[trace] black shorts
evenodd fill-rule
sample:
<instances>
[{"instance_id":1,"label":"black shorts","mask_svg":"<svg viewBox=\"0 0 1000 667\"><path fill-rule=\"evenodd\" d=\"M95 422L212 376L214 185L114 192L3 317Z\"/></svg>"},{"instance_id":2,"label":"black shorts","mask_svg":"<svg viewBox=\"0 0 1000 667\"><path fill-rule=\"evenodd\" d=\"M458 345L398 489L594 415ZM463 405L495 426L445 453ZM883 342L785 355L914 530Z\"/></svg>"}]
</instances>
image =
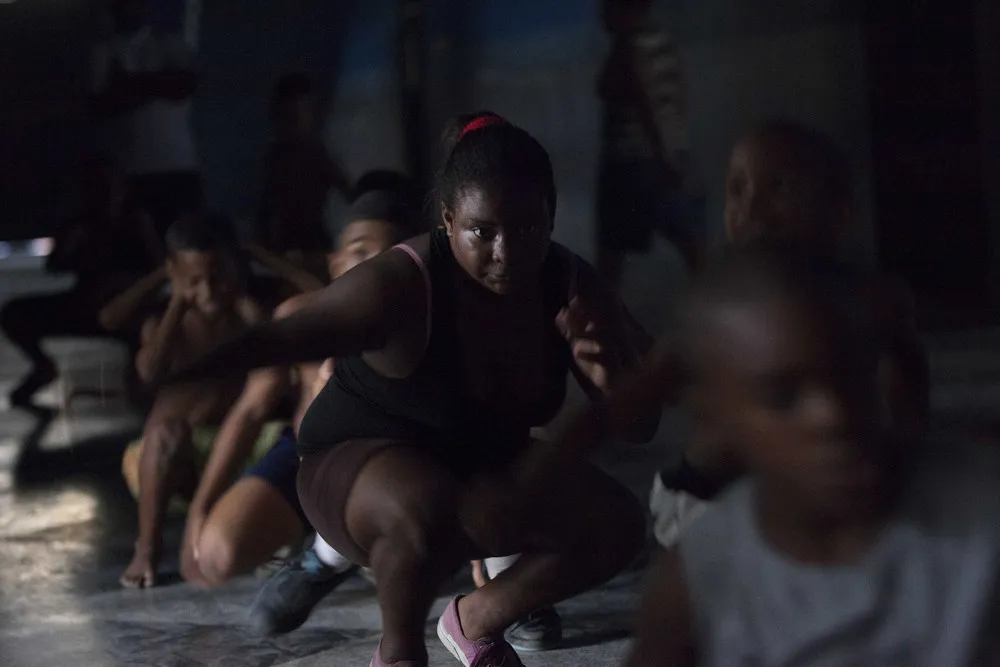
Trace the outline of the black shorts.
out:
<instances>
[{"instance_id":1,"label":"black shorts","mask_svg":"<svg viewBox=\"0 0 1000 667\"><path fill-rule=\"evenodd\" d=\"M305 514L316 531L328 544L356 564L368 565L369 554L355 542L348 529L345 512L348 500L356 479L369 460L389 448L413 448L427 454L459 479L468 479L481 470L498 470L506 468L534 442L527 437L519 444L496 451L488 449L463 448L458 450L440 448L399 439L370 437L352 439L325 448L303 451L298 474L298 492Z\"/></svg>"},{"instance_id":2,"label":"black shorts","mask_svg":"<svg viewBox=\"0 0 1000 667\"><path fill-rule=\"evenodd\" d=\"M654 231L662 234L670 241L692 243L704 240L704 216L705 198L688 194L671 188L669 175L665 166L659 160L651 159L629 160L602 159L599 175L597 211L598 244L600 248L625 252L646 252L650 249Z\"/></svg>"}]
</instances>

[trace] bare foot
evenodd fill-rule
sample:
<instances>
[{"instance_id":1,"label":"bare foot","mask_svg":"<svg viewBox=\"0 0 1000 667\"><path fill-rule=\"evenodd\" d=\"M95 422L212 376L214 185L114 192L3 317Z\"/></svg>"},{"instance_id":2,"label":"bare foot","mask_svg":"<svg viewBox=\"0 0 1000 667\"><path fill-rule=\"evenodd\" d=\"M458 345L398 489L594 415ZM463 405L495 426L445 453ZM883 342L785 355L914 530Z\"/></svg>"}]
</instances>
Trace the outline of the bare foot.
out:
<instances>
[{"instance_id":1,"label":"bare foot","mask_svg":"<svg viewBox=\"0 0 1000 667\"><path fill-rule=\"evenodd\" d=\"M156 585L157 559L153 557L150 551L137 547L131 563L119 580L122 586L128 588L150 588Z\"/></svg>"}]
</instances>

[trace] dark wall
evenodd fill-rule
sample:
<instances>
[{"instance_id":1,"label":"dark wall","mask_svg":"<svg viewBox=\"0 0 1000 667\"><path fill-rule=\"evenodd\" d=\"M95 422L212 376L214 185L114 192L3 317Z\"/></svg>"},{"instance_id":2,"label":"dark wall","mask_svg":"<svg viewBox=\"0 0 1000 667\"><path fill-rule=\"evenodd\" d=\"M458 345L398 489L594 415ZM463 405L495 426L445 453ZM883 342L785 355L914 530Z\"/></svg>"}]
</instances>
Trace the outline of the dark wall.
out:
<instances>
[{"instance_id":1,"label":"dark wall","mask_svg":"<svg viewBox=\"0 0 1000 667\"><path fill-rule=\"evenodd\" d=\"M15 0L0 3L0 205L0 239L31 238L49 233L56 224L72 211L77 164L94 149L87 132L86 89L89 71L89 54L92 41L107 28L104 0ZM158 26L173 27L180 25L184 9L184 0L151 0L151 20Z\"/></svg>"},{"instance_id":2,"label":"dark wall","mask_svg":"<svg viewBox=\"0 0 1000 667\"><path fill-rule=\"evenodd\" d=\"M86 68L86 34L93 21L90 3L83 0L34 0L0 4L0 238L37 236L45 232L66 210L66 193L72 183L72 170L81 149L84 104L83 85Z\"/></svg>"},{"instance_id":3,"label":"dark wall","mask_svg":"<svg viewBox=\"0 0 1000 667\"><path fill-rule=\"evenodd\" d=\"M209 202L247 223L256 211L263 151L268 140L267 105L271 85L282 71L310 70L329 96L324 134L327 145L355 177L370 168L404 166L394 55L397 0L296 0L215 0L202 3L200 39L201 86L193 114ZM826 0L807 3L740 0L667 0L655 3L657 18L679 41L690 84L689 143L700 183L708 198L708 225L713 236L721 231L722 177L732 142L745 127L764 116L780 114L813 123L832 134L847 150L855 171L862 220L856 240L863 253L872 254L869 128L863 33L859 11L848 3ZM502 3L470 3L459 0L427 0L427 143L433 145L445 120L455 113L489 107L531 130L551 152L559 185L556 238L587 257L592 254L594 186L599 144L600 111L594 85L608 42L599 18L599 0L508 0ZM81 134L82 84L87 40L94 22L84 1L22 0L0 7L0 47L6 76L0 78L0 163L5 208L0 213L0 230L7 236L35 236L70 206L66 193ZM634 308L641 313L662 313L663 294L683 276L673 251L661 242L650 256L634 260L625 284ZM333 197L328 215L337 220L344 203Z\"/></svg>"},{"instance_id":4,"label":"dark wall","mask_svg":"<svg viewBox=\"0 0 1000 667\"><path fill-rule=\"evenodd\" d=\"M256 212L262 154L268 138L267 101L273 80L284 70L303 69L313 72L330 96L325 135L327 144L355 176L369 168L403 165L394 62L395 0L329 1L218 0L204 4L201 16L200 62L203 78L195 106L195 123L209 201L245 221ZM680 42L691 86L690 146L709 202L709 228L719 233L723 171L732 141L747 125L766 115L783 114L811 122L832 133L848 150L855 171L864 223L858 234L861 248L871 250L869 134L863 35L858 14L840 2L783 3L742 0L673 0L655 5L659 20ZM428 0L428 140L435 140L445 119L456 112L491 107L534 132L552 154L560 189L556 237L584 255L592 254L593 196L599 138L600 109L593 89L608 41L599 20L598 0L509 0L503 3L469 3L458 0ZM64 185L81 128L81 84L89 15L85 5L46 0L0 5L0 52L19 79L0 82L0 160L7 202L17 193L18 204L6 207L0 224L22 236L38 233L33 221L67 208ZM679 279L679 267L671 250L661 243L650 257L637 260L628 280L639 286L636 308L653 312L664 287ZM40 73L33 104L21 105L8 92L31 88L32 72ZM329 213L335 219L343 203L334 200ZM29 155L23 168L18 155ZM5 20L17 13L20 23Z\"/></svg>"},{"instance_id":5,"label":"dark wall","mask_svg":"<svg viewBox=\"0 0 1000 667\"><path fill-rule=\"evenodd\" d=\"M1000 6L989 0L980 0L976 5L978 30L977 39L980 54L979 69L982 105L980 124L982 144L983 185L991 232L990 240L992 252L990 258L992 270L991 281L994 296L1000 295L1000 190L997 186L1000 182L1000 78L996 77L1000 69Z\"/></svg>"},{"instance_id":6,"label":"dark wall","mask_svg":"<svg viewBox=\"0 0 1000 667\"><path fill-rule=\"evenodd\" d=\"M870 8L867 40L870 64L871 102L880 266L885 270L905 278L914 292L924 326L959 327L996 322L1000 293L995 265L997 230L994 193L996 180L996 75L997 16L986 4L972 0L926 0L920 3L881 3Z\"/></svg>"},{"instance_id":7,"label":"dark wall","mask_svg":"<svg viewBox=\"0 0 1000 667\"><path fill-rule=\"evenodd\" d=\"M359 41L364 45L385 41L383 34L372 35L365 20L353 20L352 6L370 4L365 2L316 0L278 3L272 0L204 2L201 23L200 67L202 77L194 114L207 195L212 204L244 220L253 215L256 208L263 154L270 136L268 108L271 89L278 76L287 71L305 71L311 73L324 93L338 93L337 75L343 65L342 54L354 52L349 46ZM328 104L339 104L339 96L327 99Z\"/></svg>"}]
</instances>

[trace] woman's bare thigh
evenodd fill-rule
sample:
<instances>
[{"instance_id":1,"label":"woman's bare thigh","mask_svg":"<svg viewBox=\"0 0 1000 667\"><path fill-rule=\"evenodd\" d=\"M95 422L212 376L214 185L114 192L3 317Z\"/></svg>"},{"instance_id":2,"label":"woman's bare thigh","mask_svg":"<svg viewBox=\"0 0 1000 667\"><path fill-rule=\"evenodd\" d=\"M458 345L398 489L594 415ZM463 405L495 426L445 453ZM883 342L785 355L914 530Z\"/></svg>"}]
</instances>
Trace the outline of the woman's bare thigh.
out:
<instances>
[{"instance_id":1,"label":"woman's bare thigh","mask_svg":"<svg viewBox=\"0 0 1000 667\"><path fill-rule=\"evenodd\" d=\"M368 552L380 537L397 535L402 531L420 529L448 544L448 551L457 548L465 552L471 550L464 543L457 518L458 499L461 495L462 483L459 477L429 453L416 446L400 443L377 453L366 463L355 478L344 509L347 532L360 548Z\"/></svg>"},{"instance_id":2,"label":"woman's bare thigh","mask_svg":"<svg viewBox=\"0 0 1000 667\"><path fill-rule=\"evenodd\" d=\"M630 534L645 521L641 503L628 489L592 464L581 460L570 463L522 514L512 510L520 506L520 485L509 468L489 470L463 478L427 452L413 446L402 445L385 449L371 458L356 477L345 507L346 527L352 539L367 552L380 536L400 530L410 522L435 530L451 531L448 537L440 536L447 545L448 558L457 557L457 561L525 552L561 552L586 544L602 535Z\"/></svg>"}]
</instances>

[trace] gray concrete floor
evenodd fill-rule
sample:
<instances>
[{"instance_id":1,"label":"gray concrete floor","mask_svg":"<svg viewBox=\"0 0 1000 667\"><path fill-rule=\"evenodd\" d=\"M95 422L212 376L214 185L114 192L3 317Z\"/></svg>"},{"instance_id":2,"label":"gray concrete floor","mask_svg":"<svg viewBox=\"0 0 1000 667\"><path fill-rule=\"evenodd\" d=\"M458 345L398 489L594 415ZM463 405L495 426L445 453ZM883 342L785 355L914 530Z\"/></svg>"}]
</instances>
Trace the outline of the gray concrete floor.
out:
<instances>
[{"instance_id":1,"label":"gray concrete floor","mask_svg":"<svg viewBox=\"0 0 1000 667\"><path fill-rule=\"evenodd\" d=\"M113 344L69 339L48 344L58 360L62 379L42 393L39 400L51 410L34 414L0 408L0 664L9 667L115 665L195 666L200 665L290 665L335 667L367 664L379 636L380 620L372 588L361 580L350 582L325 600L304 628L279 639L260 639L251 634L245 615L260 582L249 577L219 591L201 592L179 582L172 548L162 568L167 584L150 591L123 591L116 582L131 553L136 509L118 474L120 452L141 426L141 418L129 411L120 398L80 398L64 409L62 397L75 386L117 387L125 358ZM941 428L974 427L982 437L992 437L990 417L1000 412L1000 331L980 331L929 340L935 375L935 407ZM565 665L618 665L627 648L628 621L637 601L638 574L632 571L605 586L558 606L566 622L567 648L549 653L523 656L525 664L534 667ZM653 473L680 436L680 420L668 415L652 447L619 446L599 455L600 463L644 497ZM31 270L0 269L0 303L13 293L66 287L66 281ZM27 368L19 355L0 338L0 396L4 396ZM455 664L437 643L431 624L427 627L433 665ZM472 586L464 576L436 603L434 618L453 593ZM181 527L175 522L168 527L167 545L176 544Z\"/></svg>"}]
</instances>

